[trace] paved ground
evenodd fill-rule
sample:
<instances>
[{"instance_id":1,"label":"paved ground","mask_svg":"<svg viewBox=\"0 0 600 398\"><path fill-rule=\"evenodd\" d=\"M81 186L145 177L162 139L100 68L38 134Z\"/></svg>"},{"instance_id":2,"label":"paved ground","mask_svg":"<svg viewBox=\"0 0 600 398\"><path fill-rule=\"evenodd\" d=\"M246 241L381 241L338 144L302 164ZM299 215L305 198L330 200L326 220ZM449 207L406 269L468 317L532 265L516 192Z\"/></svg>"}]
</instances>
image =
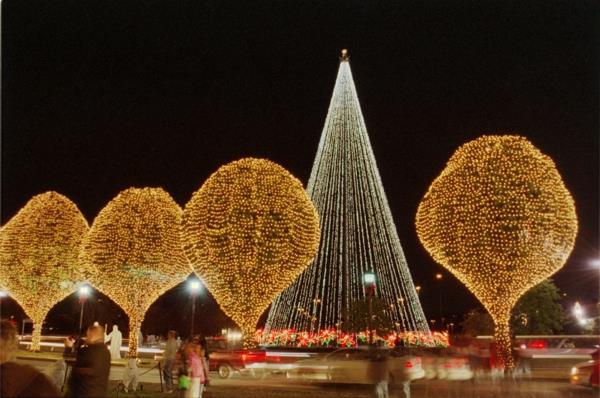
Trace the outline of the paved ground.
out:
<instances>
[{"instance_id":1,"label":"paved ground","mask_svg":"<svg viewBox=\"0 0 600 398\"><path fill-rule=\"evenodd\" d=\"M411 398L502 398L506 397L523 398L590 398L599 396L598 391L569 385L566 378L543 379L537 378L521 380L503 379L494 381L488 378L463 382L433 381L420 380L411 385ZM214 373L211 377L211 384L203 398L344 398L374 397L372 389L368 386L323 385L302 383L291 383L281 376L257 380L249 376L238 375L226 380L220 379ZM140 378L144 389L134 394L116 393L117 381L121 379L123 367L113 365L110 377L111 381L110 397L164 398L177 398L178 394L161 394L157 368L142 368L140 372L147 372ZM29 364L51 375L54 360L22 359L18 362ZM400 389L392 389L390 397L405 397Z\"/></svg>"},{"instance_id":2,"label":"paved ground","mask_svg":"<svg viewBox=\"0 0 600 398\"><path fill-rule=\"evenodd\" d=\"M592 398L598 396L597 392L588 389L575 387L563 382L553 382L531 381L520 383L509 381L494 383L459 383L439 381L424 382L414 383L411 388L411 398L558 398ZM224 381L217 380L209 386L203 398L350 398L366 398L375 397L371 388L366 386L317 386L290 384L278 384L267 381L254 381L250 382L238 379L233 379ZM158 385L148 384L143 391L137 393L137 398L159 398L178 397L178 393L170 394L162 394ZM391 390L390 397L404 398L402 391ZM133 397L134 394L122 394L118 397ZM117 397L116 392L112 391L111 397Z\"/></svg>"}]
</instances>

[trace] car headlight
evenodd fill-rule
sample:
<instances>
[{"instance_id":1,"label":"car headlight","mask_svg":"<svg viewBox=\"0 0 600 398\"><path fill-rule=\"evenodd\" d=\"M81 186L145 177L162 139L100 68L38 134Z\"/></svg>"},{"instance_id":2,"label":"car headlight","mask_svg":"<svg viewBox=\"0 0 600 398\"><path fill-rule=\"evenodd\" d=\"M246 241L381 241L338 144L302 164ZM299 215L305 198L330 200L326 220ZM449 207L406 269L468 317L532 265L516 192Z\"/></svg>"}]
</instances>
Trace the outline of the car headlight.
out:
<instances>
[{"instance_id":1,"label":"car headlight","mask_svg":"<svg viewBox=\"0 0 600 398\"><path fill-rule=\"evenodd\" d=\"M571 370L570 374L573 376L573 375L577 375L579 373L579 369L576 367L572 367Z\"/></svg>"}]
</instances>

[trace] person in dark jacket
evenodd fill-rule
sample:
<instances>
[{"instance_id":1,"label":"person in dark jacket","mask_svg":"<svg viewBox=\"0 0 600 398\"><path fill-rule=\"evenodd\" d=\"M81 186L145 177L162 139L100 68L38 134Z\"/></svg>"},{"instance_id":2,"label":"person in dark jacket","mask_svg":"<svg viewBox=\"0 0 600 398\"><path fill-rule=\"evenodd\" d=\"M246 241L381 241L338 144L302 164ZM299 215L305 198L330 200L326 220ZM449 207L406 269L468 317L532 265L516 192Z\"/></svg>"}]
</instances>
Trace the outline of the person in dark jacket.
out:
<instances>
[{"instance_id":1,"label":"person in dark jacket","mask_svg":"<svg viewBox=\"0 0 600 398\"><path fill-rule=\"evenodd\" d=\"M0 323L0 397L5 398L58 398L60 395L58 391L48 378L40 372L31 366L18 364L12 361L16 355L18 348L17 332L15 327L10 321L2 320Z\"/></svg>"},{"instance_id":2,"label":"person in dark jacket","mask_svg":"<svg viewBox=\"0 0 600 398\"><path fill-rule=\"evenodd\" d=\"M97 325L87 328L86 343L78 350L76 359L69 382L69 392L67 396L73 398L104 398L107 394L108 381L110 369L110 352L104 344L104 327Z\"/></svg>"}]
</instances>

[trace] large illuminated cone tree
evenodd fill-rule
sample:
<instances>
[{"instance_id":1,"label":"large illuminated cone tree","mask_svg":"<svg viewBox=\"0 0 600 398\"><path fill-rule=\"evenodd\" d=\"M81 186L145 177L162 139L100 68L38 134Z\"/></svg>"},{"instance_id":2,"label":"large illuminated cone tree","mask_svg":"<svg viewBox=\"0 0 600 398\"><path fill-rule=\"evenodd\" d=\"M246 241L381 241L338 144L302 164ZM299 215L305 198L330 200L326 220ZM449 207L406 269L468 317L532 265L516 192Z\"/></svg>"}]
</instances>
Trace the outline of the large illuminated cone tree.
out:
<instances>
[{"instance_id":1,"label":"large illuminated cone tree","mask_svg":"<svg viewBox=\"0 0 600 398\"><path fill-rule=\"evenodd\" d=\"M573 247L578 227L574 202L552 160L543 154L526 139L519 136L483 136L461 146L449 160L446 167L434 181L419 205L416 217L417 233L422 243L436 261L445 267L470 289L490 313L495 323L495 339L499 357L507 368L513 368L509 322L512 308L527 290L546 279L564 265Z\"/></svg>"},{"instance_id":2,"label":"large illuminated cone tree","mask_svg":"<svg viewBox=\"0 0 600 398\"><path fill-rule=\"evenodd\" d=\"M83 239L88 230L88 224L76 205L63 195L55 192L47 192L33 197L0 231L0 283L21 306L33 322L32 344L30 348L35 351L39 350L42 324L49 310L56 304L75 291L78 283L90 276L90 270L78 263L78 256Z\"/></svg>"},{"instance_id":3,"label":"large illuminated cone tree","mask_svg":"<svg viewBox=\"0 0 600 398\"><path fill-rule=\"evenodd\" d=\"M290 284L314 257L319 241L319 222L317 212L300 182L281 166L270 161L262 159L245 158L218 168L192 197L185 207L183 221L186 255L221 307L242 329L245 347L251 345L258 319L277 294Z\"/></svg>"},{"instance_id":4,"label":"large illuminated cone tree","mask_svg":"<svg viewBox=\"0 0 600 398\"><path fill-rule=\"evenodd\" d=\"M122 308L129 317L129 354L131 358L137 355L138 342L137 337L146 312L152 303L166 291L184 280L192 270L183 253L181 238L181 219L182 211L167 192L159 188L130 188L123 191L103 208L95 219L83 245L80 257L81 262L96 269L91 282Z\"/></svg>"},{"instance_id":5,"label":"large illuminated cone tree","mask_svg":"<svg viewBox=\"0 0 600 398\"><path fill-rule=\"evenodd\" d=\"M335 85L307 188L309 194L321 217L321 240L316 258L293 284L278 296L272 305L265 330L293 329L311 331L327 328L335 328L350 332L351 308L367 299L362 284L363 274L368 271L375 272L377 280L376 296L387 305L387 316L396 330L430 332L418 297L390 209L362 113L347 54L343 51Z\"/></svg>"}]
</instances>

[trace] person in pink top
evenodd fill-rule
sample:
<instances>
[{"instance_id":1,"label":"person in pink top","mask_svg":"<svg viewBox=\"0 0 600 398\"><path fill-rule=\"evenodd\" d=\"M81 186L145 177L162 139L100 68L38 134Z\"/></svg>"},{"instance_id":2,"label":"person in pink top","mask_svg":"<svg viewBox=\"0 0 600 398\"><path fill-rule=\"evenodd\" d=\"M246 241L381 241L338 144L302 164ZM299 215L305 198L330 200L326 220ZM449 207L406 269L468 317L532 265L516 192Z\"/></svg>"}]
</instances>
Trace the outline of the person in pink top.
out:
<instances>
[{"instance_id":1,"label":"person in pink top","mask_svg":"<svg viewBox=\"0 0 600 398\"><path fill-rule=\"evenodd\" d=\"M201 398L207 377L208 369L205 368L205 363L203 359L204 355L199 344L191 343L186 347L186 353L190 379L191 379L190 387L186 391L185 398Z\"/></svg>"}]
</instances>

